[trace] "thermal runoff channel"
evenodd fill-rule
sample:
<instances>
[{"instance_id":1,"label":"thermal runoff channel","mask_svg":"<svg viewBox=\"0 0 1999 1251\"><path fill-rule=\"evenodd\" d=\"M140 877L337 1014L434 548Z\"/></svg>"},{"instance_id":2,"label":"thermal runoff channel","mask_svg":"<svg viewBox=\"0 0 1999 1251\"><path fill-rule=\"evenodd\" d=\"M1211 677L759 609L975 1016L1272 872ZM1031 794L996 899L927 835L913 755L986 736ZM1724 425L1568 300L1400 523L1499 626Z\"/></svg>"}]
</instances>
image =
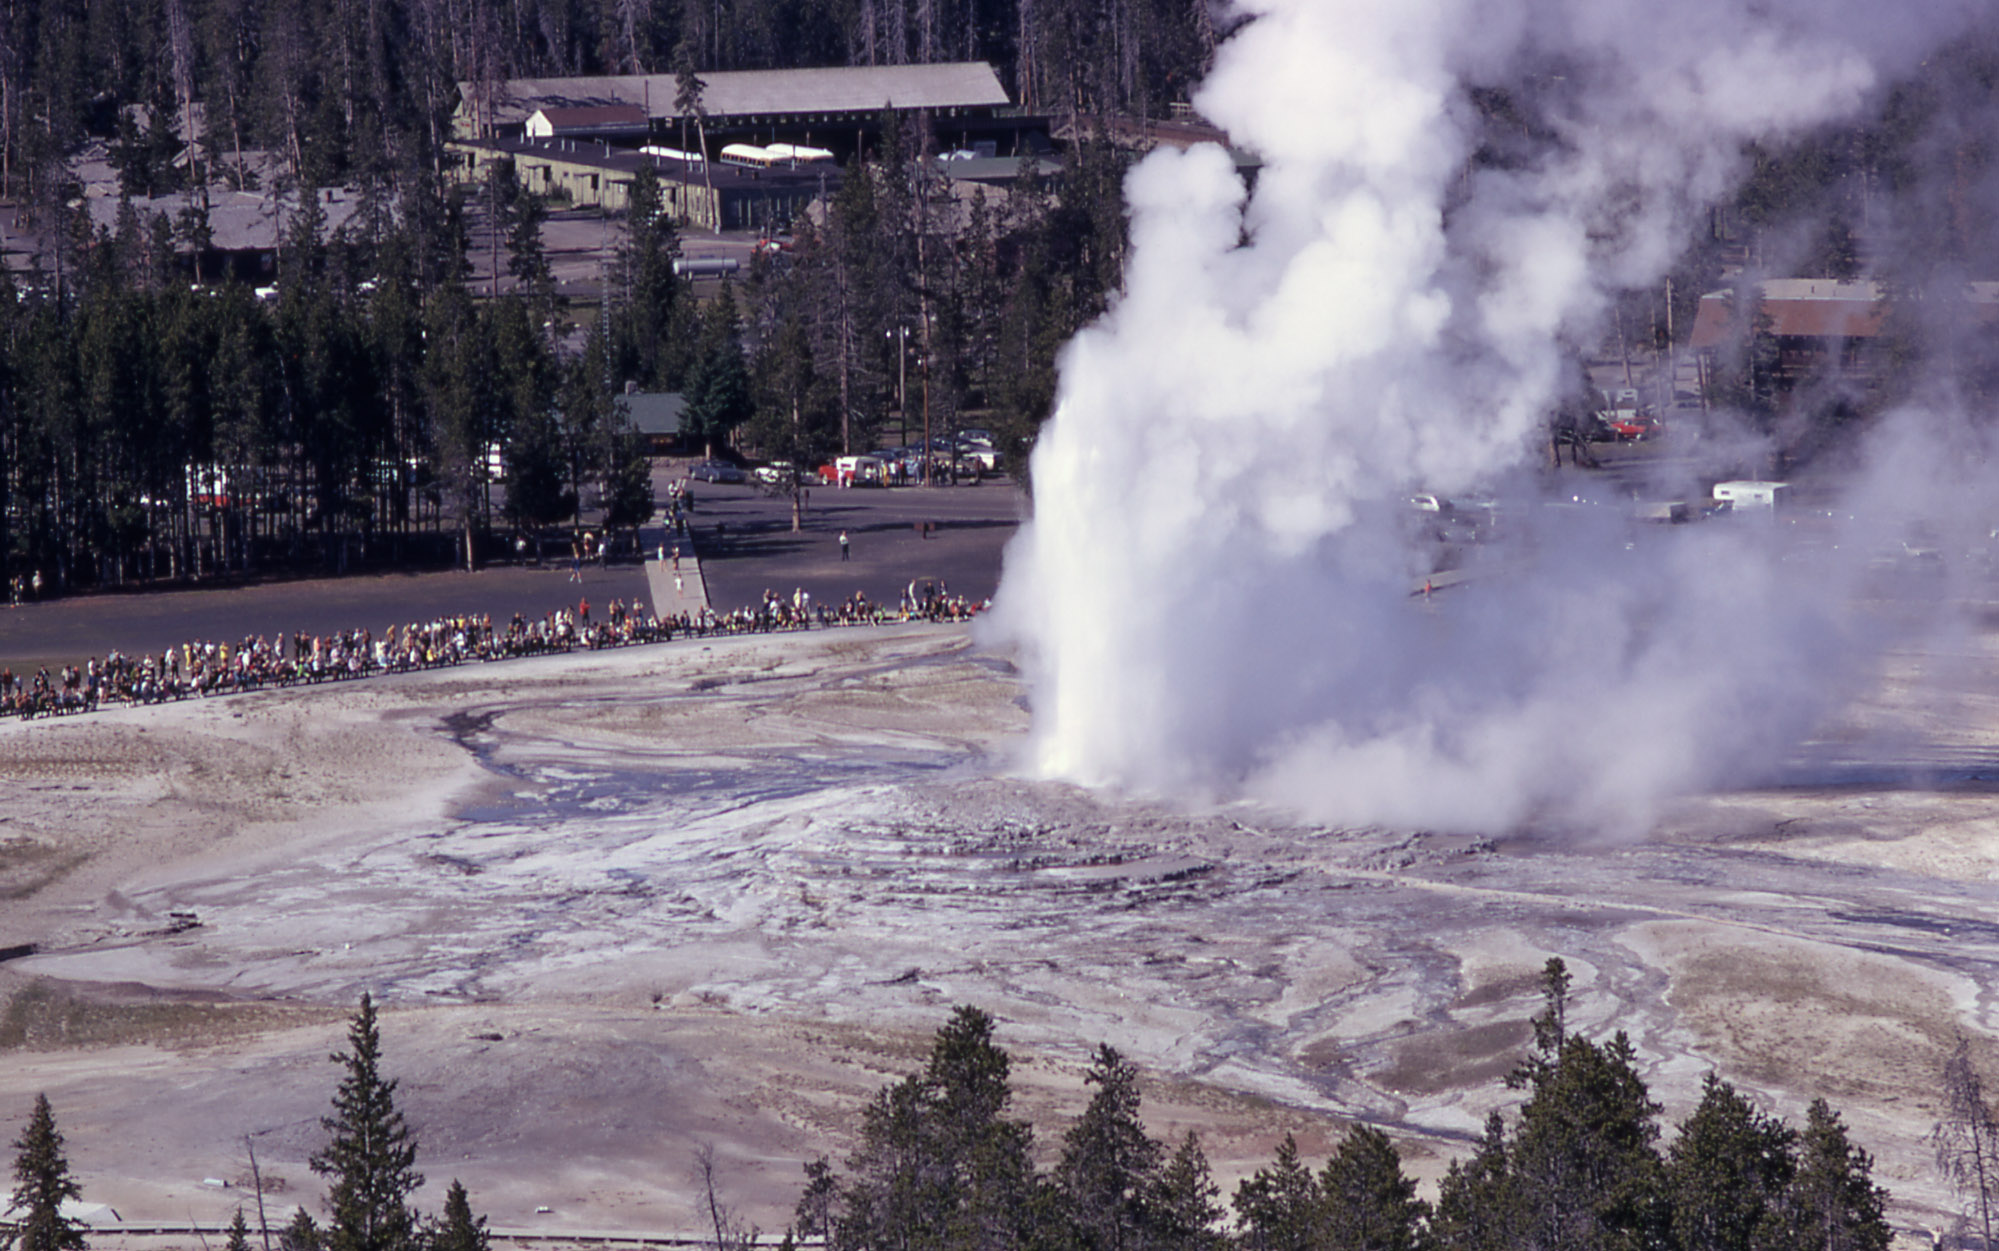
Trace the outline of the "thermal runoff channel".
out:
<instances>
[{"instance_id":1,"label":"thermal runoff channel","mask_svg":"<svg viewBox=\"0 0 1999 1251\"><path fill-rule=\"evenodd\" d=\"M1065 351L1057 408L1033 455L1034 518L1011 546L994 621L1024 655L1034 698L1033 768L1046 775L1152 792L1272 800L1315 819L1499 832L1527 827L1637 832L1665 797L1755 773L1785 756L1906 622L1854 609L1865 567L1834 543L1804 561L1778 527L1732 523L1637 530L1629 506L1551 505L1548 425L1606 332L1619 294L1658 284L1744 170L1747 144L1779 145L1861 110L1977 14L1973 4L1788 0L1619 3L1614 0L1262 0L1223 47L1194 104L1259 164L1251 185L1219 146L1154 152L1128 176L1131 231L1124 297ZM1964 517L1984 450L1967 415L1945 402L1889 415L1858 458L1848 488L1880 525L1903 527L1945 498ZM1434 543L1411 517L1411 492L1480 500L1498 540L1430 597ZM1720 413L1706 445L1754 462L1754 435L1729 444Z\"/></svg>"}]
</instances>

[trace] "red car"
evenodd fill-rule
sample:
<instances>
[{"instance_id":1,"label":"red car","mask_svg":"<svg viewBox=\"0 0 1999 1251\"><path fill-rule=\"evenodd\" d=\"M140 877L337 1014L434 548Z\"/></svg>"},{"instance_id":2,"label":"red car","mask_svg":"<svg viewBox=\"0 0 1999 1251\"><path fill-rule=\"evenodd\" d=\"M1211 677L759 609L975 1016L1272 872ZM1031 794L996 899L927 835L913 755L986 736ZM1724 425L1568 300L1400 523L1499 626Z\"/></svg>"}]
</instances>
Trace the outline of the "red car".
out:
<instances>
[{"instance_id":1,"label":"red car","mask_svg":"<svg viewBox=\"0 0 1999 1251\"><path fill-rule=\"evenodd\" d=\"M1618 437L1627 441L1637 441L1656 437L1660 431L1660 425L1656 418L1625 412L1616 412L1604 414L1605 425Z\"/></svg>"}]
</instances>

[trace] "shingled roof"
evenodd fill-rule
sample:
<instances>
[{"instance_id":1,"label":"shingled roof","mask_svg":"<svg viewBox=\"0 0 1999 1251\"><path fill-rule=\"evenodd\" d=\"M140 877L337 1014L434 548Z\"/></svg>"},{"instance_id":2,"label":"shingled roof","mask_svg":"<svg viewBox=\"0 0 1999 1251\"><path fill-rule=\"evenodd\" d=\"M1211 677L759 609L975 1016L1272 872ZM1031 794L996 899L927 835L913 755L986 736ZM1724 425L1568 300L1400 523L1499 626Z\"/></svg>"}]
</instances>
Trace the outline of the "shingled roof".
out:
<instances>
[{"instance_id":1,"label":"shingled roof","mask_svg":"<svg viewBox=\"0 0 1999 1251\"><path fill-rule=\"evenodd\" d=\"M906 66L843 67L758 71L719 71L703 74L703 108L710 119L810 117L831 114L868 114L888 108L942 110L1000 108L1011 103L992 66L984 61ZM675 119L676 77L670 74L512 79L501 84L484 125L520 124L536 110L636 105L654 119ZM476 83L461 83L461 113L470 110L479 93Z\"/></svg>"},{"instance_id":2,"label":"shingled roof","mask_svg":"<svg viewBox=\"0 0 1999 1251\"><path fill-rule=\"evenodd\" d=\"M1761 282L1761 313L1768 318L1768 331L1776 337L1819 338L1870 338L1879 335L1890 304L1879 283L1869 280L1845 282L1823 279L1772 279ZM1713 348L1727 341L1733 333L1735 292L1731 289L1704 294L1699 304L1689 343L1695 349ZM1965 284L1964 299L1981 321L1999 320L1999 282L1973 282Z\"/></svg>"},{"instance_id":3,"label":"shingled roof","mask_svg":"<svg viewBox=\"0 0 1999 1251\"><path fill-rule=\"evenodd\" d=\"M222 251L261 251L275 248L286 225L299 210L295 198L252 192L218 192L211 194L208 223L211 248ZM327 237L348 223L360 206L357 197L347 190L326 190L318 196ZM190 202L189 192L179 192L151 199L138 198L130 201L143 226L157 214L174 224ZM116 231L121 201L110 197L94 197L87 202L93 226Z\"/></svg>"},{"instance_id":4,"label":"shingled roof","mask_svg":"<svg viewBox=\"0 0 1999 1251\"><path fill-rule=\"evenodd\" d=\"M644 130L648 123L646 112L637 105L617 104L576 107L547 106L536 110L555 136L576 133L599 133L632 129Z\"/></svg>"}]
</instances>

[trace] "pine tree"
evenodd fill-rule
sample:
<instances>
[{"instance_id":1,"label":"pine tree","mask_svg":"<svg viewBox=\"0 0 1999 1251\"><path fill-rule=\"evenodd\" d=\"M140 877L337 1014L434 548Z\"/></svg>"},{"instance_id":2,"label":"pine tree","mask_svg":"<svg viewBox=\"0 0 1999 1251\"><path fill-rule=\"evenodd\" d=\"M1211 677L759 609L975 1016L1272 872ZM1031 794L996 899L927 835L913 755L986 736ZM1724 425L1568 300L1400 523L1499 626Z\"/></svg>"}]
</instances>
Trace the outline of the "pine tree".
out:
<instances>
[{"instance_id":1,"label":"pine tree","mask_svg":"<svg viewBox=\"0 0 1999 1251\"><path fill-rule=\"evenodd\" d=\"M1478 1148L1468 1160L1453 1160L1441 1184L1435 1211L1429 1225L1432 1244L1460 1251L1503 1251L1512 1247L1517 1229L1518 1194L1511 1175L1504 1125L1499 1112L1490 1113Z\"/></svg>"},{"instance_id":2,"label":"pine tree","mask_svg":"<svg viewBox=\"0 0 1999 1251\"><path fill-rule=\"evenodd\" d=\"M1097 1090L1081 1117L1065 1136L1063 1154L1055 1176L1083 1246L1098 1251L1126 1251L1135 1245L1149 1220L1148 1205L1151 1185L1163 1154L1160 1144L1147 1135L1138 1114L1140 1102L1135 1069L1113 1047L1102 1045L1085 1080Z\"/></svg>"},{"instance_id":3,"label":"pine tree","mask_svg":"<svg viewBox=\"0 0 1999 1251\"><path fill-rule=\"evenodd\" d=\"M1149 1206L1152 1216L1149 1243L1161 1251L1220 1251L1227 1241L1218 1230L1224 1213L1219 1203L1219 1191L1196 1133L1190 1130L1154 1180Z\"/></svg>"},{"instance_id":4,"label":"pine tree","mask_svg":"<svg viewBox=\"0 0 1999 1251\"><path fill-rule=\"evenodd\" d=\"M931 1092L923 1075L913 1075L881 1090L863 1110L859 1146L847 1162L853 1177L841 1190L842 1208L834 1223L832 1245L842 1251L881 1247L911 1248L935 1246L955 1197L937 1153L929 1148Z\"/></svg>"},{"instance_id":5,"label":"pine tree","mask_svg":"<svg viewBox=\"0 0 1999 1251\"><path fill-rule=\"evenodd\" d=\"M295 1213L293 1218L280 1233L279 1244L283 1251L321 1251L324 1243L321 1229L306 1210L302 1206Z\"/></svg>"},{"instance_id":6,"label":"pine tree","mask_svg":"<svg viewBox=\"0 0 1999 1251\"><path fill-rule=\"evenodd\" d=\"M487 447L496 432L492 423L499 406L497 368L481 314L462 287L446 287L428 303L424 334L428 342L421 369L422 388L430 420L430 441L437 455L437 472L460 515L466 569L476 568L475 534L482 523L488 499Z\"/></svg>"},{"instance_id":7,"label":"pine tree","mask_svg":"<svg viewBox=\"0 0 1999 1251\"><path fill-rule=\"evenodd\" d=\"M996 1023L990 1015L974 1007L960 1006L936 1038L924 1077L933 1096L930 1139L953 1196L949 1227L959 1246L989 1249L1022 1247L1032 1242L1036 1181L1030 1158L1033 1131L1026 1122L1009 1119L1011 1059L992 1039Z\"/></svg>"},{"instance_id":8,"label":"pine tree","mask_svg":"<svg viewBox=\"0 0 1999 1251\"><path fill-rule=\"evenodd\" d=\"M837 427L829 390L817 375L808 329L801 311L795 307L785 314L755 360L756 411L746 432L762 456L791 465L785 485L792 499L792 528L795 533L803 528L803 491L806 476L837 448Z\"/></svg>"},{"instance_id":9,"label":"pine tree","mask_svg":"<svg viewBox=\"0 0 1999 1251\"><path fill-rule=\"evenodd\" d=\"M47 1096L38 1094L27 1126L13 1145L17 1151L14 1173L16 1182L10 1206L17 1216L13 1230L0 1239L0 1246L13 1251L83 1251L85 1241L80 1225L62 1216L61 1204L81 1198L80 1187L70 1175L62 1135L58 1132Z\"/></svg>"},{"instance_id":10,"label":"pine tree","mask_svg":"<svg viewBox=\"0 0 1999 1251\"><path fill-rule=\"evenodd\" d=\"M249 1234L246 1216L240 1205L235 1211L229 1228L225 1245L225 1251L250 1251Z\"/></svg>"},{"instance_id":11,"label":"pine tree","mask_svg":"<svg viewBox=\"0 0 1999 1251\"><path fill-rule=\"evenodd\" d=\"M726 442L731 432L753 413L750 377L739 340L736 307L731 288L725 284L719 297L711 304L704 319L699 356L688 380L683 422L687 433L704 440L709 456L717 444Z\"/></svg>"},{"instance_id":12,"label":"pine tree","mask_svg":"<svg viewBox=\"0 0 1999 1251\"><path fill-rule=\"evenodd\" d=\"M504 439L507 481L507 513L519 526L539 526L569 515L574 507L563 491L566 469L554 401L559 369L527 295L515 294L487 302L480 317L493 348L492 359L496 372L494 434Z\"/></svg>"},{"instance_id":13,"label":"pine tree","mask_svg":"<svg viewBox=\"0 0 1999 1251\"><path fill-rule=\"evenodd\" d=\"M1320 1173L1319 1183L1328 1251L1417 1251L1420 1231L1427 1216L1427 1205L1415 1197L1415 1183L1403 1173L1399 1154L1385 1133L1371 1126L1357 1126L1341 1143Z\"/></svg>"},{"instance_id":14,"label":"pine tree","mask_svg":"<svg viewBox=\"0 0 1999 1251\"><path fill-rule=\"evenodd\" d=\"M689 116L693 119L700 151L704 158L701 163L708 203L717 209L714 226L717 230L721 227L719 207L715 199L712 168L714 163L709 159L705 133L706 106L704 100L706 84L694 71L691 49L683 43L674 53L676 82L674 108L682 120L682 146L685 150L685 125Z\"/></svg>"},{"instance_id":15,"label":"pine tree","mask_svg":"<svg viewBox=\"0 0 1999 1251\"><path fill-rule=\"evenodd\" d=\"M1561 1040L1553 1057L1530 1079L1534 1092L1522 1111L1510 1158L1529 1238L1535 1245L1551 1249L1640 1248L1655 1243L1662 1223L1661 1162L1655 1150L1657 1109L1635 1069L1635 1051L1622 1033L1602 1047L1574 1034Z\"/></svg>"},{"instance_id":16,"label":"pine tree","mask_svg":"<svg viewBox=\"0 0 1999 1251\"><path fill-rule=\"evenodd\" d=\"M881 1091L863 1111L861 1143L849 1161L852 1178L837 1191L843 1207L834 1224L835 1248L965 1248L971 1251L1000 1251L1032 1244L1042 1199L1030 1161L1032 1134L1026 1123L1008 1119L1010 1059L992 1042L993 1019L975 1008L961 1006L938 1034L925 1070Z\"/></svg>"},{"instance_id":17,"label":"pine tree","mask_svg":"<svg viewBox=\"0 0 1999 1251\"><path fill-rule=\"evenodd\" d=\"M637 381L645 389L664 390L681 386L686 369L685 322L690 316L683 281L673 270L681 249L678 230L666 206L656 170L645 164L635 174L628 194L627 239L619 254L622 288L611 331L615 358L615 377Z\"/></svg>"},{"instance_id":18,"label":"pine tree","mask_svg":"<svg viewBox=\"0 0 1999 1251\"><path fill-rule=\"evenodd\" d=\"M559 398L563 452L568 483L567 499L575 510L571 517L580 530L580 503L586 483L600 479L614 428L611 400L605 391L602 368L605 331L600 321L586 338L584 353L562 364Z\"/></svg>"},{"instance_id":19,"label":"pine tree","mask_svg":"<svg viewBox=\"0 0 1999 1251\"><path fill-rule=\"evenodd\" d=\"M1542 976L1544 1011L1532 1021L1538 1048L1546 1054L1557 1050L1561 1041L1567 1036L1566 1021L1567 1002L1573 979L1563 960L1552 956L1545 964Z\"/></svg>"},{"instance_id":20,"label":"pine tree","mask_svg":"<svg viewBox=\"0 0 1999 1251\"><path fill-rule=\"evenodd\" d=\"M507 270L518 282L520 291L531 299L545 321L553 309L553 280L541 233L547 217L546 203L531 191L517 191L509 206L506 227Z\"/></svg>"},{"instance_id":21,"label":"pine tree","mask_svg":"<svg viewBox=\"0 0 1999 1251\"><path fill-rule=\"evenodd\" d=\"M1779 1204L1796 1168L1792 1151L1797 1135L1780 1121L1760 1113L1725 1082L1710 1074L1704 1084L1702 1101L1682 1125L1668 1153L1665 1181L1675 1242L1680 1251L1750 1251Z\"/></svg>"},{"instance_id":22,"label":"pine tree","mask_svg":"<svg viewBox=\"0 0 1999 1251\"><path fill-rule=\"evenodd\" d=\"M608 449L603 479L602 505L604 517L603 524L608 528L636 527L651 517L655 508L650 461L647 456L643 436L627 424L627 428L614 430Z\"/></svg>"},{"instance_id":23,"label":"pine tree","mask_svg":"<svg viewBox=\"0 0 1999 1251\"><path fill-rule=\"evenodd\" d=\"M1871 1180L1871 1156L1849 1142L1843 1123L1823 1099L1815 1099L1808 1109L1807 1124L1799 1138L1797 1170L1772 1237L1764 1244L1773 1251L1886 1251L1892 1238L1883 1213L1887 1194Z\"/></svg>"},{"instance_id":24,"label":"pine tree","mask_svg":"<svg viewBox=\"0 0 1999 1251\"><path fill-rule=\"evenodd\" d=\"M1640 1248L1660 1239L1667 1218L1662 1190L1662 1162L1656 1150L1658 1105L1653 1103L1635 1067L1636 1052L1623 1032L1602 1046L1567 1031L1567 1007L1572 978L1560 958L1550 958L1542 970L1543 1011L1532 1019L1536 1052L1507 1076L1507 1085L1532 1091L1506 1155L1506 1196L1530 1243L1553 1251Z\"/></svg>"},{"instance_id":25,"label":"pine tree","mask_svg":"<svg viewBox=\"0 0 1999 1251\"><path fill-rule=\"evenodd\" d=\"M796 1234L805 1239L826 1239L831 1237L834 1227L833 1214L840 1197L840 1186L829 1161L822 1157L803 1166L808 1183L795 1208Z\"/></svg>"},{"instance_id":26,"label":"pine tree","mask_svg":"<svg viewBox=\"0 0 1999 1251\"><path fill-rule=\"evenodd\" d=\"M334 1113L320 1122L333 1137L328 1146L308 1159L311 1170L330 1179L328 1198L333 1218L323 1237L327 1251L414 1251L416 1219L407 1199L424 1180L413 1168L418 1146L394 1100L397 1082L380 1074L380 1037L372 998L364 992L348 1034L349 1050L331 1057L347 1069L333 1100Z\"/></svg>"},{"instance_id":27,"label":"pine tree","mask_svg":"<svg viewBox=\"0 0 1999 1251\"><path fill-rule=\"evenodd\" d=\"M1295 1137L1288 1133L1280 1144L1273 1164L1241 1182L1232 1200L1242 1229L1240 1243L1248 1251L1314 1251L1321 1239L1321 1196L1316 1178L1301 1162Z\"/></svg>"},{"instance_id":28,"label":"pine tree","mask_svg":"<svg viewBox=\"0 0 1999 1251\"><path fill-rule=\"evenodd\" d=\"M454 1178L447 1192L441 1219L430 1228L424 1241L428 1251L488 1251L489 1240L484 1217L475 1217L470 1207L467 1193L461 1182Z\"/></svg>"}]
</instances>

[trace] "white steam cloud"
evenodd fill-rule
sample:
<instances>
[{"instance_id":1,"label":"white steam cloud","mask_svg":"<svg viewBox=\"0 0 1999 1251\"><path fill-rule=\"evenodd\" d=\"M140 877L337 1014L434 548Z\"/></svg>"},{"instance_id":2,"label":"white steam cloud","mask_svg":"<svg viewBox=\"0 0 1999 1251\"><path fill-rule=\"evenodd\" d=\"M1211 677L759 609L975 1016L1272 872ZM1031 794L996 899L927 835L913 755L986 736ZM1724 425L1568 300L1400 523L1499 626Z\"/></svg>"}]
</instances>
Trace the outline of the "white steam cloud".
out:
<instances>
[{"instance_id":1,"label":"white steam cloud","mask_svg":"<svg viewBox=\"0 0 1999 1251\"><path fill-rule=\"evenodd\" d=\"M1034 454L1035 516L1010 549L995 620L1022 649L1035 698L1034 765L1044 774L1151 791L1273 799L1314 818L1502 831L1543 823L1621 832L1643 828L1661 799L1774 759L1811 724L1873 641L1859 636L1841 565L1782 561L1751 526L1686 527L1656 538L1579 513L1525 508L1511 519L1510 567L1429 601L1408 594L1424 577L1404 502L1409 490L1502 492L1547 451L1544 427L1583 347L1598 343L1614 293L1656 281L1686 244L1696 213L1731 188L1744 140L1778 138L1847 114L1978 9L1970 3L1794 0L1258 0L1195 104L1263 163L1252 195L1220 149L1153 153L1128 179L1133 235L1123 299L1066 350L1058 407ZM1501 160L1470 159L1495 133L1471 105L1475 89L1505 89L1534 106Z\"/></svg>"}]
</instances>

